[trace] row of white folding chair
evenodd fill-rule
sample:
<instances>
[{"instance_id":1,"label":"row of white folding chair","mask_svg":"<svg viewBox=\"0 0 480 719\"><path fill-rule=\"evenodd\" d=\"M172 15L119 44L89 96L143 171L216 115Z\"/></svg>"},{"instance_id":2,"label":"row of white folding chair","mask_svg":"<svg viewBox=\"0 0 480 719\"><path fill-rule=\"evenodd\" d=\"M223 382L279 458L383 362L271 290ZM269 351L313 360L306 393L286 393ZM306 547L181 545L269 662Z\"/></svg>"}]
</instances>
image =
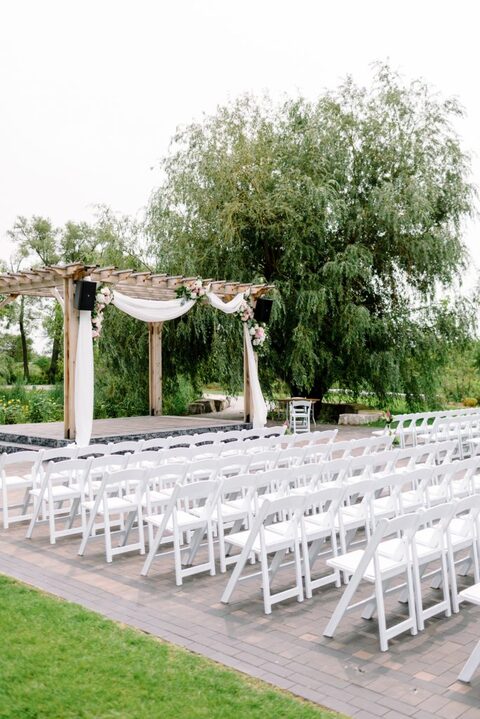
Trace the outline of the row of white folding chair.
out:
<instances>
[{"instance_id":1,"label":"row of white folding chair","mask_svg":"<svg viewBox=\"0 0 480 719\"><path fill-rule=\"evenodd\" d=\"M350 456L357 456L386 451L391 448L393 441L393 437L382 435L383 436L370 437L334 442L331 448L331 457L334 459Z\"/></svg>"},{"instance_id":2,"label":"row of white folding chair","mask_svg":"<svg viewBox=\"0 0 480 719\"><path fill-rule=\"evenodd\" d=\"M53 460L59 460L74 459L78 454L80 450L74 446L46 449L35 451L29 450L11 453L4 453L0 455L0 483L2 499L2 512L3 528L8 528L9 524L30 519L29 507L31 500L30 490L38 487L41 483L47 463ZM23 499L19 502L17 497L11 504L9 496L10 492L14 492L16 496L23 491ZM93 449L98 448L98 453L103 448L107 449L106 445L94 445ZM10 510L19 509L22 511L11 516Z\"/></svg>"},{"instance_id":3,"label":"row of white folding chair","mask_svg":"<svg viewBox=\"0 0 480 719\"><path fill-rule=\"evenodd\" d=\"M384 518L379 521L365 549L356 550L327 559L327 564L334 569L350 576L350 580L324 632L325 636L333 637L342 618L350 610L363 607L363 618L370 619L377 610L381 651L387 651L389 639L408 630L413 634L423 629L428 618L443 613L447 616L459 610L459 599L456 574L458 565L463 566L466 560L473 565L475 581L479 578L479 528L480 496L476 495L457 501L391 519ZM385 595L400 590L402 600L408 602L408 617L389 628L386 623ZM423 607L421 578L429 578L434 574L439 575L442 597L433 606ZM350 604L362 580L374 585L374 593L365 600ZM392 582L404 574L407 580L392 588ZM426 571L435 562L437 567L432 571ZM469 555L461 557L456 556L466 550Z\"/></svg>"},{"instance_id":4,"label":"row of white folding chair","mask_svg":"<svg viewBox=\"0 0 480 719\"><path fill-rule=\"evenodd\" d=\"M472 453L472 445L480 435L480 412L474 415L446 418L436 418L432 424L425 427L421 433L417 433L417 443L437 441L441 441L452 439L456 440L458 444L458 455L462 459Z\"/></svg>"},{"instance_id":5,"label":"row of white folding chair","mask_svg":"<svg viewBox=\"0 0 480 719\"><path fill-rule=\"evenodd\" d=\"M396 415L392 416L392 422L395 426L392 430L386 429L382 431L377 431L373 434L387 433L393 431L394 435L399 438L401 446L403 447L410 443L416 445L418 434L428 429L434 419L464 416L478 413L478 408L458 408L453 410L445 410L429 412L411 413Z\"/></svg>"}]
</instances>

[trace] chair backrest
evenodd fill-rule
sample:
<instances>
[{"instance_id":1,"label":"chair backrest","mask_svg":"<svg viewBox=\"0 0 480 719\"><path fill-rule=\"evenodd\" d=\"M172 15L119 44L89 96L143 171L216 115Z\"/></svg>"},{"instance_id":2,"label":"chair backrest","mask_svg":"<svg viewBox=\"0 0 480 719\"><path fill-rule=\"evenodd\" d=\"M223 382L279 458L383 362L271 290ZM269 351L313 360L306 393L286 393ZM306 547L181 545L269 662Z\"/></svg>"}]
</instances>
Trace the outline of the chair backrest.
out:
<instances>
[{"instance_id":1,"label":"chair backrest","mask_svg":"<svg viewBox=\"0 0 480 719\"><path fill-rule=\"evenodd\" d=\"M326 485L312 492L305 494L303 512L308 511L314 508L320 508L320 511L330 511L332 515L336 515L339 507L343 500L345 492L345 488L341 486Z\"/></svg>"},{"instance_id":2,"label":"chair backrest","mask_svg":"<svg viewBox=\"0 0 480 719\"><path fill-rule=\"evenodd\" d=\"M174 435L166 438L166 448L189 447L195 443L195 435L182 434L180 435Z\"/></svg>"},{"instance_id":3,"label":"chair backrest","mask_svg":"<svg viewBox=\"0 0 480 719\"><path fill-rule=\"evenodd\" d=\"M165 464L149 468L145 470L146 481L150 486L155 485L159 487L160 489L173 486L179 483L184 483L189 465L187 462L182 463Z\"/></svg>"},{"instance_id":4,"label":"chair backrest","mask_svg":"<svg viewBox=\"0 0 480 719\"><path fill-rule=\"evenodd\" d=\"M56 462L50 461L47 466L45 474L45 482L48 487L58 486L73 481L79 483L82 489L89 471L92 460L90 457L85 459L73 459Z\"/></svg>"},{"instance_id":5,"label":"chair backrest","mask_svg":"<svg viewBox=\"0 0 480 719\"><path fill-rule=\"evenodd\" d=\"M269 469L273 469L276 465L279 456L279 452L275 450L270 450L266 451L251 454L251 461L249 467L249 471L252 472L265 471Z\"/></svg>"},{"instance_id":6,"label":"chair backrest","mask_svg":"<svg viewBox=\"0 0 480 719\"><path fill-rule=\"evenodd\" d=\"M160 464L163 460L163 454L161 450L149 450L145 451L143 450L128 455L127 465L130 469L136 467L143 468L149 466L154 466Z\"/></svg>"},{"instance_id":7,"label":"chair backrest","mask_svg":"<svg viewBox=\"0 0 480 719\"><path fill-rule=\"evenodd\" d=\"M135 494L137 501L141 501L143 494L148 470L135 468L131 469L126 468L113 473L106 472L103 476L100 488L97 495L96 503L104 497L112 494Z\"/></svg>"},{"instance_id":8,"label":"chair backrest","mask_svg":"<svg viewBox=\"0 0 480 719\"><path fill-rule=\"evenodd\" d=\"M301 418L304 417L309 418L310 414L311 406L311 401L307 400L292 400L289 404L289 412L291 417Z\"/></svg>"},{"instance_id":9,"label":"chair backrest","mask_svg":"<svg viewBox=\"0 0 480 719\"><path fill-rule=\"evenodd\" d=\"M303 462L306 448L294 447L283 450L279 450L278 457L276 467L292 467L301 465Z\"/></svg>"},{"instance_id":10,"label":"chair backrest","mask_svg":"<svg viewBox=\"0 0 480 719\"><path fill-rule=\"evenodd\" d=\"M120 455L108 455L92 458L90 466L90 474L100 470L112 472L126 467L130 455Z\"/></svg>"},{"instance_id":11,"label":"chair backrest","mask_svg":"<svg viewBox=\"0 0 480 719\"><path fill-rule=\"evenodd\" d=\"M309 445L319 445L330 444L335 441L338 432L337 428L333 430L318 430L303 434L303 436L296 441L304 441L308 440Z\"/></svg>"},{"instance_id":12,"label":"chair backrest","mask_svg":"<svg viewBox=\"0 0 480 719\"><path fill-rule=\"evenodd\" d=\"M196 446L201 445L213 444L219 442L220 438L218 433L214 431L204 432L195 434L193 438L193 442Z\"/></svg>"},{"instance_id":13,"label":"chair backrest","mask_svg":"<svg viewBox=\"0 0 480 719\"><path fill-rule=\"evenodd\" d=\"M38 466L41 460L42 455L42 451L27 450L23 451L9 453L5 452L0 455L0 468L2 469L8 466L19 464L26 464L30 465L30 471Z\"/></svg>"},{"instance_id":14,"label":"chair backrest","mask_svg":"<svg viewBox=\"0 0 480 719\"><path fill-rule=\"evenodd\" d=\"M321 482L333 482L344 483L348 477L350 468L351 458L345 458L337 459L318 464L319 470L319 477Z\"/></svg>"},{"instance_id":15,"label":"chair backrest","mask_svg":"<svg viewBox=\"0 0 480 719\"><path fill-rule=\"evenodd\" d=\"M52 461L57 461L76 458L78 450L77 446L71 445L70 446L41 450L41 459L42 463L46 463Z\"/></svg>"},{"instance_id":16,"label":"chair backrest","mask_svg":"<svg viewBox=\"0 0 480 719\"><path fill-rule=\"evenodd\" d=\"M124 441L116 442L112 442L108 445L111 454L123 453L128 452L135 453L141 451L143 444L144 440L126 440Z\"/></svg>"},{"instance_id":17,"label":"chair backrest","mask_svg":"<svg viewBox=\"0 0 480 719\"><path fill-rule=\"evenodd\" d=\"M154 450L161 450L165 449L168 445L167 438L163 437L156 437L144 441L142 448L143 451Z\"/></svg>"},{"instance_id":18,"label":"chair backrest","mask_svg":"<svg viewBox=\"0 0 480 719\"><path fill-rule=\"evenodd\" d=\"M235 475L236 474L246 474L251 463L253 455L243 454L245 455L233 455L229 457L218 457L216 460L217 471L218 475L222 477Z\"/></svg>"},{"instance_id":19,"label":"chair backrest","mask_svg":"<svg viewBox=\"0 0 480 719\"><path fill-rule=\"evenodd\" d=\"M78 448L76 455L76 458L80 458L109 455L110 451L110 448L107 444L97 443L96 444L92 444L85 447Z\"/></svg>"},{"instance_id":20,"label":"chair backrest","mask_svg":"<svg viewBox=\"0 0 480 719\"><path fill-rule=\"evenodd\" d=\"M264 544L263 530L269 523L272 517L289 517L281 523L284 525L282 533L283 541L298 540L298 527L301 521L305 504L305 497L301 495L299 496L290 495L282 498L271 500L267 499L262 503L255 517L255 521L252 525L252 533L255 537L260 531L260 543ZM285 526L288 521L287 530L285 532Z\"/></svg>"},{"instance_id":21,"label":"chair backrest","mask_svg":"<svg viewBox=\"0 0 480 719\"><path fill-rule=\"evenodd\" d=\"M188 463L187 468L185 480L188 482L193 482L210 480L214 480L217 474L217 465L218 459L204 459L202 460L195 460Z\"/></svg>"},{"instance_id":22,"label":"chair backrest","mask_svg":"<svg viewBox=\"0 0 480 719\"><path fill-rule=\"evenodd\" d=\"M303 461L304 464L324 462L329 460L332 445L328 443L321 443L309 445L304 448Z\"/></svg>"}]
</instances>

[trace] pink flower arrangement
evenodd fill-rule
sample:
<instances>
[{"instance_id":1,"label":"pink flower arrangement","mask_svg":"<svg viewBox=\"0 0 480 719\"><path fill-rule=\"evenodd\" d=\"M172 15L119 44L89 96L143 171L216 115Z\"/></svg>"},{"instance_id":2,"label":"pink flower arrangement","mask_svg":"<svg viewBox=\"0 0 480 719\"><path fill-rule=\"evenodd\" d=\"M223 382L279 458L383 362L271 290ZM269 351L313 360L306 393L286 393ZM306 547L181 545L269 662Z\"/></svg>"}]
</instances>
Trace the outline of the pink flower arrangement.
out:
<instances>
[{"instance_id":1,"label":"pink flower arrangement","mask_svg":"<svg viewBox=\"0 0 480 719\"><path fill-rule=\"evenodd\" d=\"M246 298L241 304L237 313L237 314L242 322L247 324L249 334L252 340L252 344L257 351L263 347L267 337L265 326L255 321L254 316L254 309L251 303Z\"/></svg>"},{"instance_id":2,"label":"pink flower arrangement","mask_svg":"<svg viewBox=\"0 0 480 719\"><path fill-rule=\"evenodd\" d=\"M103 321L103 313L105 309L113 300L113 293L107 286L100 288L96 295L94 309L92 313L92 337L95 341L100 335Z\"/></svg>"}]
</instances>

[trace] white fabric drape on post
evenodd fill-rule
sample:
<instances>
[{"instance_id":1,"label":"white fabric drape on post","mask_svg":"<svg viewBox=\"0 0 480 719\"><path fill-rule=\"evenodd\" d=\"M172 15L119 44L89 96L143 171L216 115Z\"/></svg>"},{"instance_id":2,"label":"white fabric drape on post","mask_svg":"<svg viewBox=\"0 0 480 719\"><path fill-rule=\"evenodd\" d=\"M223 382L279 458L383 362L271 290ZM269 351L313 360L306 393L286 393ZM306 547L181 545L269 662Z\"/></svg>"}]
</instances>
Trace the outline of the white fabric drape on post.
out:
<instances>
[{"instance_id":1,"label":"white fabric drape on post","mask_svg":"<svg viewBox=\"0 0 480 719\"><path fill-rule=\"evenodd\" d=\"M257 363L255 357L255 353L253 349L252 340L246 324L244 322L244 334L250 383L251 395L250 419L254 428L259 428L265 426L267 419L267 406L262 393L259 380Z\"/></svg>"},{"instance_id":2,"label":"white fabric drape on post","mask_svg":"<svg viewBox=\"0 0 480 719\"><path fill-rule=\"evenodd\" d=\"M75 391L74 404L75 410L76 444L81 447L87 446L90 442L93 424L94 388L94 369L91 312L82 310L80 312L76 354L75 377Z\"/></svg>"},{"instance_id":3,"label":"white fabric drape on post","mask_svg":"<svg viewBox=\"0 0 480 719\"><path fill-rule=\"evenodd\" d=\"M93 343L92 336L91 315L90 311L80 311L80 317L76 356L75 385L76 445L87 446L91 438L93 418L94 385ZM185 314L194 306L195 300L176 299L163 301L133 298L115 291L112 303L119 309L136 319L146 322L162 322L175 319ZM258 370L251 338L245 323L244 334L251 391L251 407L250 418L254 427L261 427L265 425L267 416L267 406L263 397L258 376ZM213 307L227 314L232 314L239 310L244 299L244 293L237 294L230 302L225 302L213 293L207 292L205 296Z\"/></svg>"}]
</instances>

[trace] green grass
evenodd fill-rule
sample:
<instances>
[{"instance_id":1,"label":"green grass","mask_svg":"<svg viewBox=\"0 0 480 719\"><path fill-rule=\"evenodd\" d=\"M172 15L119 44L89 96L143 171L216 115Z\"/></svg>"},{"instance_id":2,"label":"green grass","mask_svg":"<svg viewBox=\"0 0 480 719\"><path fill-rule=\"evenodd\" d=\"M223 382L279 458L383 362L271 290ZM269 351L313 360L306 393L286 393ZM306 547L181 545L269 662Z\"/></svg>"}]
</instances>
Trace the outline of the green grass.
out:
<instances>
[{"instance_id":1,"label":"green grass","mask_svg":"<svg viewBox=\"0 0 480 719\"><path fill-rule=\"evenodd\" d=\"M76 605L59 600L4 577L0 576L0 719L225 719L332 719L339 716L188 652L144 635L131 628L124 628Z\"/></svg>"}]
</instances>

